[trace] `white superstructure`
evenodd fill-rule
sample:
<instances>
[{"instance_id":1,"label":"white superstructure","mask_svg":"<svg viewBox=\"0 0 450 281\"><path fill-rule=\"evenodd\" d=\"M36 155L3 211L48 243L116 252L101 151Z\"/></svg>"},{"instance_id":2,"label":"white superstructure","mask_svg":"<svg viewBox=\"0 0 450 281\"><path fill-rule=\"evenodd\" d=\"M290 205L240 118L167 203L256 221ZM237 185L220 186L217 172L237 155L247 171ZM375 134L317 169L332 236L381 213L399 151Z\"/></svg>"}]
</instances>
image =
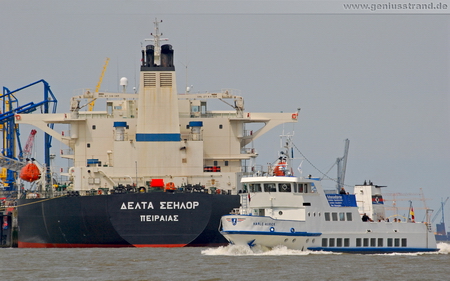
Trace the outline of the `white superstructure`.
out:
<instances>
[{"instance_id":1,"label":"white superstructure","mask_svg":"<svg viewBox=\"0 0 450 281\"><path fill-rule=\"evenodd\" d=\"M119 185L127 185L139 187L149 187L154 179L162 180L175 186L198 185L214 190L218 189L237 194L240 178L245 171L245 161L257 157L255 151L246 147L252 141L276 126L288 122L296 122L296 111L289 113L262 113L244 112L243 98L237 95L231 90L223 90L217 93L197 94L177 94L176 79L172 46L167 44L159 47L159 31L156 23L155 45L148 45L142 52L142 62L139 81L140 85L138 93L126 93L126 79L122 78L120 82L124 92L118 93L95 92L87 91L72 98L70 112L54 114L20 114L16 119L18 124L31 124L67 145L70 149L62 151L61 157L73 160L73 165L67 172L72 189L76 191L86 191L95 189L110 190ZM207 107L210 100L233 100L233 109L226 112L216 112ZM62 134L47 127L51 123L69 125L69 133ZM261 123L263 128L250 134L246 131L245 125L250 123ZM104 111L88 111L86 105L95 100L97 106L103 107Z\"/></svg>"}]
</instances>

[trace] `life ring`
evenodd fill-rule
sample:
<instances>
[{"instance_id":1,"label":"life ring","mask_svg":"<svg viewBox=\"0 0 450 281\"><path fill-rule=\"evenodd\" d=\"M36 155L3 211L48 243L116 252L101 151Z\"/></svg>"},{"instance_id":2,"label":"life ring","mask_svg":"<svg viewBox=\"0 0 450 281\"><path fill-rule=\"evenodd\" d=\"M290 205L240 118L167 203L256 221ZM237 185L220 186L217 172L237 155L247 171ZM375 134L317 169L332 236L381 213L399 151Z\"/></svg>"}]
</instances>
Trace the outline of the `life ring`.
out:
<instances>
[{"instance_id":1,"label":"life ring","mask_svg":"<svg viewBox=\"0 0 450 281\"><path fill-rule=\"evenodd\" d=\"M297 120L298 114L299 113L296 113L292 114L292 119Z\"/></svg>"},{"instance_id":2,"label":"life ring","mask_svg":"<svg viewBox=\"0 0 450 281\"><path fill-rule=\"evenodd\" d=\"M20 121L21 120L21 116L20 115L16 115L15 117L17 121Z\"/></svg>"},{"instance_id":3,"label":"life ring","mask_svg":"<svg viewBox=\"0 0 450 281\"><path fill-rule=\"evenodd\" d=\"M102 195L102 190L100 188L97 193L98 195Z\"/></svg>"}]
</instances>

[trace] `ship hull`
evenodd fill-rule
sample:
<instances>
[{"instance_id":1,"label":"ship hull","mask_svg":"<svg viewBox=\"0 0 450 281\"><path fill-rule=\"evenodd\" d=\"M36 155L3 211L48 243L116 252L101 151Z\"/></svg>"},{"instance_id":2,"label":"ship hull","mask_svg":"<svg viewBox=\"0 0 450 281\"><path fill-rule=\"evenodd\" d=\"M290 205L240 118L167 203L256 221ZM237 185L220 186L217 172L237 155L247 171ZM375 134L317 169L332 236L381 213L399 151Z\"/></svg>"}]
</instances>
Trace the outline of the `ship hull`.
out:
<instances>
[{"instance_id":1,"label":"ship hull","mask_svg":"<svg viewBox=\"0 0 450 281\"><path fill-rule=\"evenodd\" d=\"M24 248L52 248L91 247L173 247L196 246L214 246L228 244L218 231L220 217L239 205L239 196L201 193L174 193L156 192L154 193L114 194L108 195L64 197L45 199L19 199L18 218L18 246Z\"/></svg>"}]
</instances>

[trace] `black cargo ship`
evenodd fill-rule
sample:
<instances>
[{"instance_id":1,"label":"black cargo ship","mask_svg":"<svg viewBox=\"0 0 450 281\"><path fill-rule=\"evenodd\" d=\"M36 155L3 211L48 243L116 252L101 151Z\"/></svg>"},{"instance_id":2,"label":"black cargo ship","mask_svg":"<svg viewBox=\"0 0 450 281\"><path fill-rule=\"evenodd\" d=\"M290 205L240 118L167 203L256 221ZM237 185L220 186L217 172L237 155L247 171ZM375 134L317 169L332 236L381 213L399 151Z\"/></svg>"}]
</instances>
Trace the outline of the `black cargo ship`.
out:
<instances>
[{"instance_id":1,"label":"black cargo ship","mask_svg":"<svg viewBox=\"0 0 450 281\"><path fill-rule=\"evenodd\" d=\"M14 91L5 90L4 105L18 91L40 82L44 82L45 90L44 101L39 103L30 102L16 107L0 116L5 127L4 138L10 140L8 151L13 151L20 124L30 124L45 133L45 168L32 160L26 162L24 157L0 157L0 164L9 169L10 180L7 188L18 197L16 210L18 235L18 247L170 247L226 245L227 241L218 232L220 217L239 207L240 179L250 169L255 169L253 160L259 155L251 145L254 140L278 125L297 122L298 112L264 113L244 112L244 99L227 89L217 93L190 93L189 89L178 95L172 45L160 45L161 38L156 20L153 42L140 51L142 55L138 90L127 93L127 78L121 77L122 92L114 93L100 92L98 83L96 90L87 90L71 99L69 113L49 113L47 103L55 100L46 81L42 80ZM57 156L68 160L70 168L56 176L50 169L51 137L66 146ZM210 110L208 100L223 101L229 110ZM103 102L104 111L93 111L95 102ZM262 125L255 131L245 130L248 123ZM66 133L52 129L54 124L67 127ZM44 112L36 113L36 107L46 104ZM35 130L29 139L40 133ZM23 181L34 182L29 187ZM107 59L102 74L102 78L109 59Z\"/></svg>"},{"instance_id":2,"label":"black cargo ship","mask_svg":"<svg viewBox=\"0 0 450 281\"><path fill-rule=\"evenodd\" d=\"M140 193L82 196L66 196L49 199L25 199L19 200L18 216L19 238L18 247L40 248L103 247L173 247L196 246L214 246L223 245L227 243L218 231L220 216L239 206L239 195L211 194L198 192L188 193L156 192L152 193Z\"/></svg>"}]
</instances>

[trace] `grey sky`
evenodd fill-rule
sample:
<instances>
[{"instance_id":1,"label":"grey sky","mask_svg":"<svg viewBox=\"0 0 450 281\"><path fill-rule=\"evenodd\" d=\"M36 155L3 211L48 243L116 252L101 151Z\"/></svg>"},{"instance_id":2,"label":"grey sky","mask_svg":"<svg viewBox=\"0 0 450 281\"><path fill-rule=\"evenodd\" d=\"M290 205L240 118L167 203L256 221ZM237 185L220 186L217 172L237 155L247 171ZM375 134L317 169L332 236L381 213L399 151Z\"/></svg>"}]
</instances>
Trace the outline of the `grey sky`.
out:
<instances>
[{"instance_id":1,"label":"grey sky","mask_svg":"<svg viewBox=\"0 0 450 281\"><path fill-rule=\"evenodd\" d=\"M295 130L295 143L314 165L325 172L343 152L345 138L351 140L346 180L350 186L367 180L390 187L384 192L418 193L422 187L429 206L437 211L441 197L450 196L450 115L449 111L450 19L449 14L390 14L340 11L343 1L319 1L323 6L302 10L300 4L308 6L311 2L278 1L54 1L0 1L0 85L13 90L40 79L48 81L59 102L59 112L69 110L68 102L75 89L95 87L106 57L111 59L102 86L103 90L117 91L120 76L128 76L130 88L135 84L140 58L140 42L152 32L155 17L164 20L160 28L174 48L179 92L183 92L186 84L185 66L188 66L187 84L194 85L194 91L218 91L223 88L239 89L244 97L246 111L295 111L298 106L302 108ZM278 137L282 128L278 128L254 143L260 154L259 164L272 161L278 147ZM18 97L22 103L43 98L39 87L36 99L26 94ZM303 168L305 174L321 175L304 161ZM424 218L418 201L415 206L418 220ZM54 144L55 153L60 145ZM335 186L329 181L325 186ZM329 175L335 177L334 169Z\"/></svg>"}]
</instances>

